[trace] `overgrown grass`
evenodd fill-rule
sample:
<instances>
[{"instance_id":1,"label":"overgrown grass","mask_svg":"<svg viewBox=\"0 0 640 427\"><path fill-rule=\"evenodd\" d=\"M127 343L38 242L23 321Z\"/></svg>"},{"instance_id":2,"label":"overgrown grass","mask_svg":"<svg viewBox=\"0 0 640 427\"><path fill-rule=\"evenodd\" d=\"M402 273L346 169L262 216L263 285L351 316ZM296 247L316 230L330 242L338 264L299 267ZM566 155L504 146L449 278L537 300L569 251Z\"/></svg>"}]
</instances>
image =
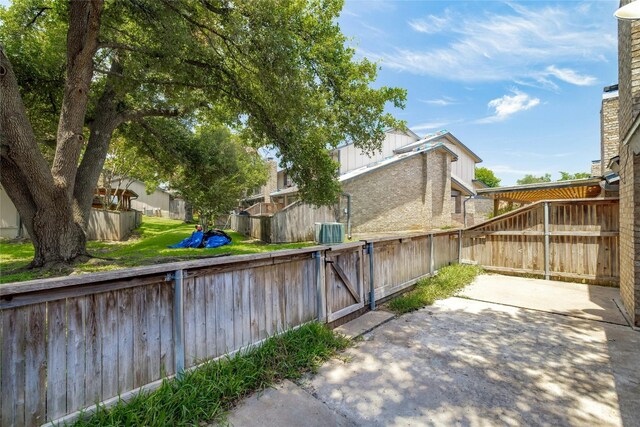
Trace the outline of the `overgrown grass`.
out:
<instances>
[{"instance_id":1,"label":"overgrown grass","mask_svg":"<svg viewBox=\"0 0 640 427\"><path fill-rule=\"evenodd\" d=\"M476 266L459 264L454 264L440 269L436 276L423 279L419 281L414 289L390 301L388 307L395 312L400 314L416 310L428 305L432 304L439 299L444 299L454 295L460 290L473 281L477 275L482 272L481 268Z\"/></svg>"},{"instance_id":2,"label":"overgrown grass","mask_svg":"<svg viewBox=\"0 0 640 427\"><path fill-rule=\"evenodd\" d=\"M311 243L269 244L253 240L232 231L228 232L233 240L233 244L211 249L169 249L167 246L178 242L189 236L194 230L194 226L180 221L145 216L141 226L127 242L102 242L92 241L87 244L88 253L97 257L86 263L75 266L73 273L85 273L112 270L120 268L176 261L225 254L233 255L266 252L284 249L293 249L311 245ZM19 243L7 241L0 241L0 283L14 282L70 274L70 271L53 272L27 271L12 273L11 271L27 266L33 257L34 251L32 243Z\"/></svg>"},{"instance_id":3,"label":"overgrown grass","mask_svg":"<svg viewBox=\"0 0 640 427\"><path fill-rule=\"evenodd\" d=\"M110 409L102 408L88 418L77 421L73 426L130 426L134 425L149 426L197 426L200 422L222 421L225 412L241 399L254 392L265 388L283 379L296 379L306 372L315 372L320 364L347 347L349 342L346 338L336 335L324 325L312 323L268 340L263 345L232 357L208 363L192 371L185 373L182 378L165 381L160 388L152 392L139 394L127 402L120 402Z\"/></svg>"}]
</instances>

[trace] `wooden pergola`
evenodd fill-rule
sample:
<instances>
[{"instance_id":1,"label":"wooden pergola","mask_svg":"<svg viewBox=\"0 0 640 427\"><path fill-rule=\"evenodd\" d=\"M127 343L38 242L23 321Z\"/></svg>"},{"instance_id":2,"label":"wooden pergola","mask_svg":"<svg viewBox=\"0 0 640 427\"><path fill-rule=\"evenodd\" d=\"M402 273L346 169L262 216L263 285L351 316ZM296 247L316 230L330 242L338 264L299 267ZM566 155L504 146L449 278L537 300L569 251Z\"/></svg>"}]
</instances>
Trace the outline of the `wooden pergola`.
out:
<instances>
[{"instance_id":1,"label":"wooden pergola","mask_svg":"<svg viewBox=\"0 0 640 427\"><path fill-rule=\"evenodd\" d=\"M602 179L601 177L552 182L538 183L505 187L483 188L477 190L477 195L484 197L494 199L494 215L497 215L499 208L499 204L501 200L520 203L531 203L543 200L558 200L594 198L603 195Z\"/></svg>"},{"instance_id":2,"label":"wooden pergola","mask_svg":"<svg viewBox=\"0 0 640 427\"><path fill-rule=\"evenodd\" d=\"M103 206L102 199L106 196L108 191L110 196L114 196L122 199L119 210L123 211L127 211L131 209L131 200L137 198L138 194L128 189L118 189L112 188L108 190L103 187L99 187L94 193L94 199L92 203L92 208L102 208Z\"/></svg>"}]
</instances>

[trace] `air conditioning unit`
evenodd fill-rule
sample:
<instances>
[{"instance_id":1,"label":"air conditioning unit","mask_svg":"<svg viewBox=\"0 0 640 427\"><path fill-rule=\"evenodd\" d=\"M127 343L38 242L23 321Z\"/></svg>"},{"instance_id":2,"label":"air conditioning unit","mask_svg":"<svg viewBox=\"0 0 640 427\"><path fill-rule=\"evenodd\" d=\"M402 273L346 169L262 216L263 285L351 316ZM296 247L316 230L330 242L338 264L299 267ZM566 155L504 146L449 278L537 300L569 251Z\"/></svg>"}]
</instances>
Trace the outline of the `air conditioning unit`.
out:
<instances>
[{"instance_id":1,"label":"air conditioning unit","mask_svg":"<svg viewBox=\"0 0 640 427\"><path fill-rule=\"evenodd\" d=\"M315 223L315 241L320 244L331 244L342 243L344 240L345 231L344 230L344 224L338 223Z\"/></svg>"}]
</instances>

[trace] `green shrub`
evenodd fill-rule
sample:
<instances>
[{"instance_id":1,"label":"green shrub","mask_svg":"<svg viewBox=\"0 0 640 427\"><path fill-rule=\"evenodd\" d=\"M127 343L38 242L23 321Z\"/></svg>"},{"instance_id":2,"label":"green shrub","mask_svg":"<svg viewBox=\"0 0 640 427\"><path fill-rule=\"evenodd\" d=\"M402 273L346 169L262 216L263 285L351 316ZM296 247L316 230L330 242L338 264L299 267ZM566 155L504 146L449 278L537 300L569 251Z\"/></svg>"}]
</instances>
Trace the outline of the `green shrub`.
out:
<instances>
[{"instance_id":1,"label":"green shrub","mask_svg":"<svg viewBox=\"0 0 640 427\"><path fill-rule=\"evenodd\" d=\"M414 289L395 298L389 302L389 308L395 312L400 314L416 310L428 305L433 304L436 300L450 297L470 283L474 280L476 276L482 272L481 268L476 266L459 264L455 264L441 268L435 276L423 279L419 281Z\"/></svg>"},{"instance_id":2,"label":"green shrub","mask_svg":"<svg viewBox=\"0 0 640 427\"><path fill-rule=\"evenodd\" d=\"M200 422L221 421L226 412L239 400L280 380L299 378L304 372L314 371L325 361L348 346L349 341L342 336L336 335L324 325L312 323L267 340L264 344L221 360L208 362L194 370L185 372L181 378L164 381L158 389L152 392L142 392L126 402L121 401L111 408L100 407L97 412L76 422L74 426L130 426L134 425L153 426L167 425L176 426L197 426Z\"/></svg>"}]
</instances>

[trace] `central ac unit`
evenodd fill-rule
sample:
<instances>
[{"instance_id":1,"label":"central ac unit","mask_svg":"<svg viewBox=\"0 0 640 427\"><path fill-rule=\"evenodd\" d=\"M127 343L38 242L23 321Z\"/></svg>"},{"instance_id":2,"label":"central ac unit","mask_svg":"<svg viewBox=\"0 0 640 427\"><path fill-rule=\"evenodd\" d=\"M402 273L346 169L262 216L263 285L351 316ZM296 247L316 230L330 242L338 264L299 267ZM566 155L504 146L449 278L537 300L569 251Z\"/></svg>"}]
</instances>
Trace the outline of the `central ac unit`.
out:
<instances>
[{"instance_id":1,"label":"central ac unit","mask_svg":"<svg viewBox=\"0 0 640 427\"><path fill-rule=\"evenodd\" d=\"M342 243L344 240L345 231L344 233L344 224L338 223L315 223L315 241L320 244L331 244Z\"/></svg>"}]
</instances>

